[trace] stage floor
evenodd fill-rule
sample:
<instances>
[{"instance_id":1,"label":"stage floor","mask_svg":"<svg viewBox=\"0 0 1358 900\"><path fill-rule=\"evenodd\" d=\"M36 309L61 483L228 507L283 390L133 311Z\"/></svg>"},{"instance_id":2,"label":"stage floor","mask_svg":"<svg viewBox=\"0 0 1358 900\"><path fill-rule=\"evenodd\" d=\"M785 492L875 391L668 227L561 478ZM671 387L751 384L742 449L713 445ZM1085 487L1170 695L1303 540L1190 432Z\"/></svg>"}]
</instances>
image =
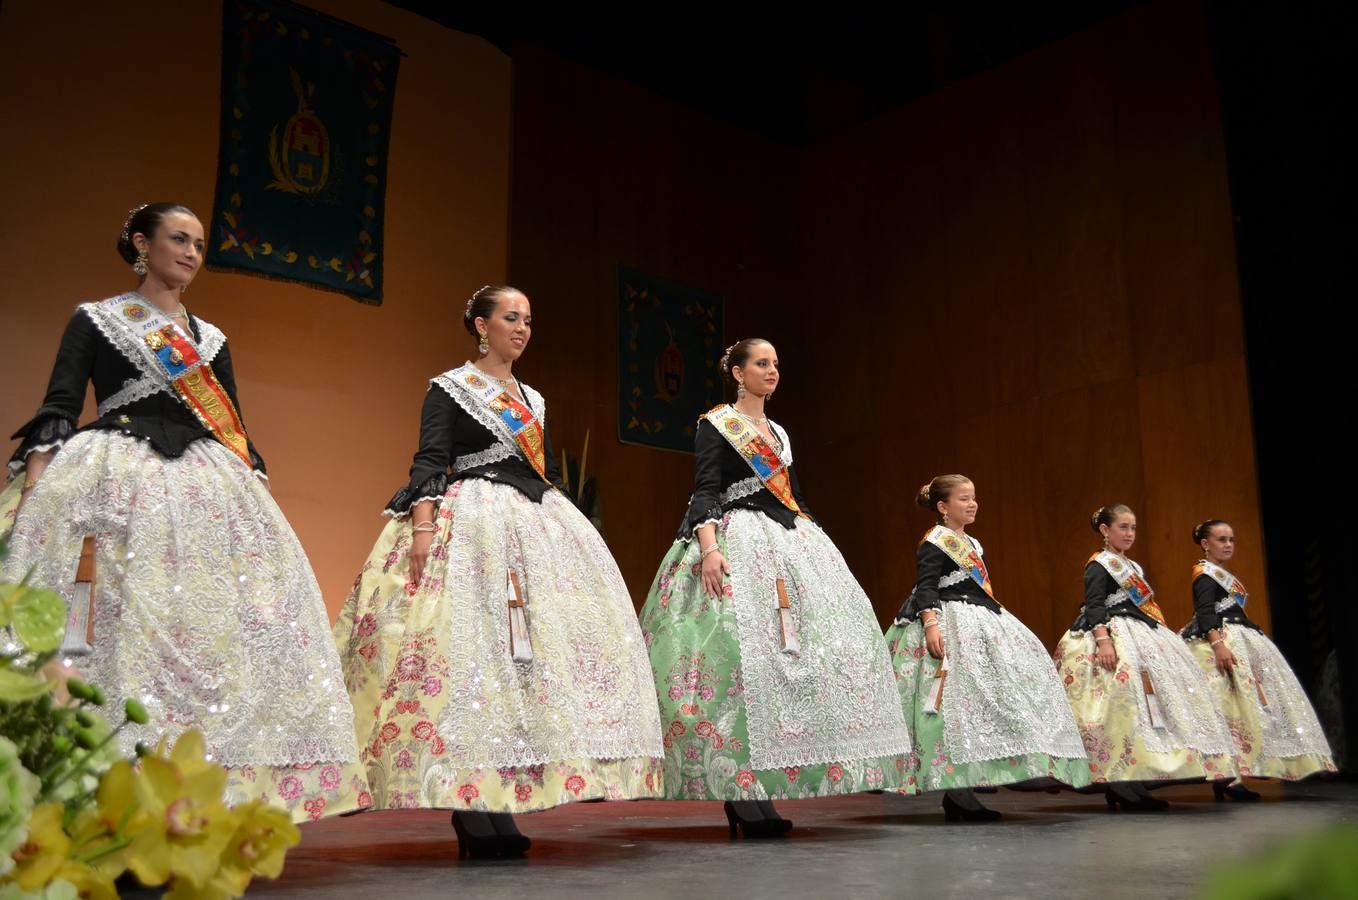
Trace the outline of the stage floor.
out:
<instances>
[{"instance_id":1,"label":"stage floor","mask_svg":"<svg viewBox=\"0 0 1358 900\"><path fill-rule=\"evenodd\" d=\"M1001 823L980 825L945 824L936 796L906 798L878 795L779 804L780 812L796 821L796 830L783 841L730 841L718 803L643 802L576 804L521 818L520 827L535 843L524 860L459 861L447 813L428 811L370 813L303 826L303 843L292 851L280 881L258 883L249 894L398 900L456 896L542 900L570 897L670 898L828 897L843 900L868 897L1173 898L1200 896L1207 859L1249 855L1295 834L1343 820L1358 821L1358 784L1331 782L1288 787L1263 784L1264 802L1247 806L1213 802L1209 787L1175 787L1156 792L1173 803L1167 813L1108 813L1101 796L1003 791L981 799L1006 815Z\"/></svg>"}]
</instances>

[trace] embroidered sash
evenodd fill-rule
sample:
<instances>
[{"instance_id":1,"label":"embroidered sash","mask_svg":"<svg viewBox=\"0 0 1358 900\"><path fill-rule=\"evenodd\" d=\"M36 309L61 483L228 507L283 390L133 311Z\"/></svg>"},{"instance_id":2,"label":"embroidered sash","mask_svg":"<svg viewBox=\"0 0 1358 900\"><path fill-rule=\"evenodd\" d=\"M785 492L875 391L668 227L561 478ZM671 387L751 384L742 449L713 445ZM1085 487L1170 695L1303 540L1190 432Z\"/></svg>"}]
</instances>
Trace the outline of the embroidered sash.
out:
<instances>
[{"instance_id":1,"label":"embroidered sash","mask_svg":"<svg viewBox=\"0 0 1358 900\"><path fill-rule=\"evenodd\" d=\"M95 305L103 315L103 322L117 329L127 340L119 341L123 348L136 352L135 362L144 376L165 380L176 395L215 438L251 466L247 435L234 404L192 339L144 298L133 292L103 301Z\"/></svg>"},{"instance_id":2,"label":"embroidered sash","mask_svg":"<svg viewBox=\"0 0 1358 900\"><path fill-rule=\"evenodd\" d=\"M502 437L517 449L540 477L547 482L544 433L542 425L531 409L496 382L471 364L467 364L440 377L482 406L488 409Z\"/></svg>"},{"instance_id":3,"label":"embroidered sash","mask_svg":"<svg viewBox=\"0 0 1358 900\"><path fill-rule=\"evenodd\" d=\"M1193 577L1195 581L1199 575L1206 574L1227 592L1229 598L1242 608L1246 606L1248 598L1247 592L1242 582L1225 569L1205 560L1201 560L1193 567Z\"/></svg>"},{"instance_id":4,"label":"embroidered sash","mask_svg":"<svg viewBox=\"0 0 1358 900\"><path fill-rule=\"evenodd\" d=\"M1105 550L1092 556L1089 562L1098 562L1128 596L1136 607L1163 625L1167 624L1163 613L1154 598L1154 592L1136 565L1111 551Z\"/></svg>"},{"instance_id":5,"label":"embroidered sash","mask_svg":"<svg viewBox=\"0 0 1358 900\"><path fill-rule=\"evenodd\" d=\"M793 496L788 469L781 456L774 450L757 430L728 404L713 408L704 416L742 457L746 461L765 488L789 509L800 515L804 515Z\"/></svg>"},{"instance_id":6,"label":"embroidered sash","mask_svg":"<svg viewBox=\"0 0 1358 900\"><path fill-rule=\"evenodd\" d=\"M939 548L982 588L991 599L995 598L986 566L974 539L960 537L951 529L938 525L926 533L922 542L928 542Z\"/></svg>"}]
</instances>

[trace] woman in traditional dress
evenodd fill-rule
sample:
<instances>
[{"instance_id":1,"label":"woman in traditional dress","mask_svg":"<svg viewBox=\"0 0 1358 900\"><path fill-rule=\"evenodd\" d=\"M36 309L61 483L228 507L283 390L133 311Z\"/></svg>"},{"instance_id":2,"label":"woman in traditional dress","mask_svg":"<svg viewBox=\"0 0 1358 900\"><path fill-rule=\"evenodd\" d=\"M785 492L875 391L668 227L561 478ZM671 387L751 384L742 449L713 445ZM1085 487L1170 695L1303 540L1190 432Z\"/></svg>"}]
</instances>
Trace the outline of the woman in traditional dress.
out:
<instances>
[{"instance_id":1,"label":"woman in traditional dress","mask_svg":"<svg viewBox=\"0 0 1358 900\"><path fill-rule=\"evenodd\" d=\"M461 855L518 855L529 847L510 815L587 799L632 799L659 795L662 775L659 719L640 629L620 572L598 532L562 492L545 430L546 408L543 396L511 374L532 336L529 298L512 287L486 286L465 305L464 326L478 343L478 358L433 378L424 400L419 444L408 479L384 510L391 517L359 574L334 630L355 707L362 755L377 808L451 808Z\"/></svg>"},{"instance_id":2,"label":"woman in traditional dress","mask_svg":"<svg viewBox=\"0 0 1358 900\"><path fill-rule=\"evenodd\" d=\"M893 656L901 700L915 739L914 788L920 791L944 791L942 803L948 821L987 821L1000 818L999 812L981 806L970 788L1028 783L1082 787L1091 781L1086 754L1060 682L1043 645L1029 629L996 601L981 543L965 531L976 519L978 504L974 483L963 475L942 475L920 488L916 502L937 516L937 524L927 533L917 549L918 581L886 637Z\"/></svg>"},{"instance_id":3,"label":"woman in traditional dress","mask_svg":"<svg viewBox=\"0 0 1358 900\"><path fill-rule=\"evenodd\" d=\"M186 310L180 298L202 265L203 229L195 214L179 204L155 203L132 210L118 239L118 252L138 277L138 289L78 307L65 329L42 408L14 436L23 440L8 466L23 495L3 570L5 579L31 578L63 592L71 606L64 651L90 654L80 667L118 704L135 697L146 705L151 724L121 732L122 750L195 728L203 733L211 759L228 769L227 801L260 798L287 809L298 822L367 805L367 787L356 757L352 712L328 632L327 611L304 551L268 490L264 464L244 430L229 349L222 331ZM93 537L93 585L74 583L86 538ZM76 426L89 382L93 382L99 417L79 430Z\"/></svg>"},{"instance_id":4,"label":"woman in traditional dress","mask_svg":"<svg viewBox=\"0 0 1358 900\"><path fill-rule=\"evenodd\" d=\"M1106 783L1109 809L1162 810L1168 803L1150 795L1144 783L1233 779L1236 773L1231 739L1204 677L1184 643L1168 627L1141 566L1126 556L1136 539L1136 517L1130 508L1120 504L1099 508L1091 518L1091 527L1103 539L1104 549L1091 557L1084 570L1084 599L1081 613L1061 639L1054 655L1087 750L1095 782Z\"/></svg>"},{"instance_id":5,"label":"woman in traditional dress","mask_svg":"<svg viewBox=\"0 0 1358 900\"><path fill-rule=\"evenodd\" d=\"M716 407L697 421L695 489L677 539L661 563L641 615L665 731L665 796L672 799L723 800L732 836L768 837L785 834L792 825L773 808L772 799L814 797L902 787L911 743L893 686L890 662L871 604L830 539L810 517L795 474L791 444L785 431L766 417L765 405L780 381L775 348L765 340L749 339L736 342L720 359L721 375L736 388L737 402Z\"/></svg>"},{"instance_id":6,"label":"woman in traditional dress","mask_svg":"<svg viewBox=\"0 0 1358 900\"><path fill-rule=\"evenodd\" d=\"M1194 617L1180 632L1206 676L1216 702L1224 714L1235 745L1239 773L1242 777L1271 778L1293 781L1318 773L1336 771L1326 737L1306 694L1279 649L1244 612L1249 597L1243 584L1226 567L1233 559L1237 543L1230 523L1212 518L1195 527L1192 537L1204 556L1193 568ZM1220 781L1212 783L1217 800L1256 801L1260 796L1239 782L1228 786Z\"/></svg>"}]
</instances>

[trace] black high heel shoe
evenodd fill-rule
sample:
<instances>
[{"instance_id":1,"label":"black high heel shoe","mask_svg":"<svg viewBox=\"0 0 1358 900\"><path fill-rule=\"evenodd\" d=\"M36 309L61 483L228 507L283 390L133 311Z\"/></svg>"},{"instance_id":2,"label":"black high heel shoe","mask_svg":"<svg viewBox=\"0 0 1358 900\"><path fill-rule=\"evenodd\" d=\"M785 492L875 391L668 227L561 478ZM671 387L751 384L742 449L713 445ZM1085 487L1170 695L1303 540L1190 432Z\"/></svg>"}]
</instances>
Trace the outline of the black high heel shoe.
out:
<instances>
[{"instance_id":1,"label":"black high heel shoe","mask_svg":"<svg viewBox=\"0 0 1358 900\"><path fill-rule=\"evenodd\" d=\"M755 803L766 821L770 823L768 827L778 834L785 834L792 830L793 824L792 820L782 817L775 808L771 800L760 800Z\"/></svg>"},{"instance_id":2,"label":"black high heel shoe","mask_svg":"<svg viewBox=\"0 0 1358 900\"><path fill-rule=\"evenodd\" d=\"M1249 789L1242 783L1236 783L1228 785L1224 784L1220 781L1214 781L1212 785L1215 802L1222 802L1228 800L1235 802L1258 802L1262 799L1260 794Z\"/></svg>"},{"instance_id":3,"label":"black high heel shoe","mask_svg":"<svg viewBox=\"0 0 1358 900\"><path fill-rule=\"evenodd\" d=\"M746 838L766 838L780 836L786 832L776 823L788 821L781 819L774 821L765 818L757 801L726 801L723 808L728 822L731 840L735 838L738 830Z\"/></svg>"},{"instance_id":4,"label":"black high heel shoe","mask_svg":"<svg viewBox=\"0 0 1358 900\"><path fill-rule=\"evenodd\" d=\"M458 838L459 860L468 856L475 858L493 858L499 854L501 846L501 840L493 825L489 814L477 811L464 812L456 811L452 813L452 824Z\"/></svg>"},{"instance_id":5,"label":"black high heel shoe","mask_svg":"<svg viewBox=\"0 0 1358 900\"><path fill-rule=\"evenodd\" d=\"M1110 790L1104 794L1109 811L1147 812L1161 811L1169 807L1167 801L1161 800L1145 794L1137 796L1130 796Z\"/></svg>"},{"instance_id":6,"label":"black high heel shoe","mask_svg":"<svg viewBox=\"0 0 1358 900\"><path fill-rule=\"evenodd\" d=\"M1144 808L1153 811L1158 811L1166 809L1170 806L1168 801L1156 798L1149 791L1144 782L1138 782L1133 784L1133 790L1144 805Z\"/></svg>"},{"instance_id":7,"label":"black high heel shoe","mask_svg":"<svg viewBox=\"0 0 1358 900\"><path fill-rule=\"evenodd\" d=\"M519 831L511 813L491 813L487 815L500 841L500 852L507 857L520 857L531 847L531 840Z\"/></svg>"},{"instance_id":8,"label":"black high heel shoe","mask_svg":"<svg viewBox=\"0 0 1358 900\"><path fill-rule=\"evenodd\" d=\"M949 792L944 794L942 802L942 807L945 813L945 822L992 822L1002 818L1002 814L998 811L983 806L972 796L971 800L976 806L965 806L957 802Z\"/></svg>"}]
</instances>

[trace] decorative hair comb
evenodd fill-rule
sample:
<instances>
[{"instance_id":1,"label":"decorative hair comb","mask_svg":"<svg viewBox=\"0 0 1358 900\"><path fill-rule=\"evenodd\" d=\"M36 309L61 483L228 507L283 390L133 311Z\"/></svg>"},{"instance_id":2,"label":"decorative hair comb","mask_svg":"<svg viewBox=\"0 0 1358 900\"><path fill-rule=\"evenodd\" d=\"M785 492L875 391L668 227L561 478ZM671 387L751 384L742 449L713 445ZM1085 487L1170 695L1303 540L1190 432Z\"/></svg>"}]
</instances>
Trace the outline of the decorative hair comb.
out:
<instances>
[{"instance_id":1,"label":"decorative hair comb","mask_svg":"<svg viewBox=\"0 0 1358 900\"><path fill-rule=\"evenodd\" d=\"M148 207L150 203L143 203L131 209L130 209L123 223L121 234L121 239L124 241L130 240L130 236L129 231L132 220L138 213Z\"/></svg>"}]
</instances>

